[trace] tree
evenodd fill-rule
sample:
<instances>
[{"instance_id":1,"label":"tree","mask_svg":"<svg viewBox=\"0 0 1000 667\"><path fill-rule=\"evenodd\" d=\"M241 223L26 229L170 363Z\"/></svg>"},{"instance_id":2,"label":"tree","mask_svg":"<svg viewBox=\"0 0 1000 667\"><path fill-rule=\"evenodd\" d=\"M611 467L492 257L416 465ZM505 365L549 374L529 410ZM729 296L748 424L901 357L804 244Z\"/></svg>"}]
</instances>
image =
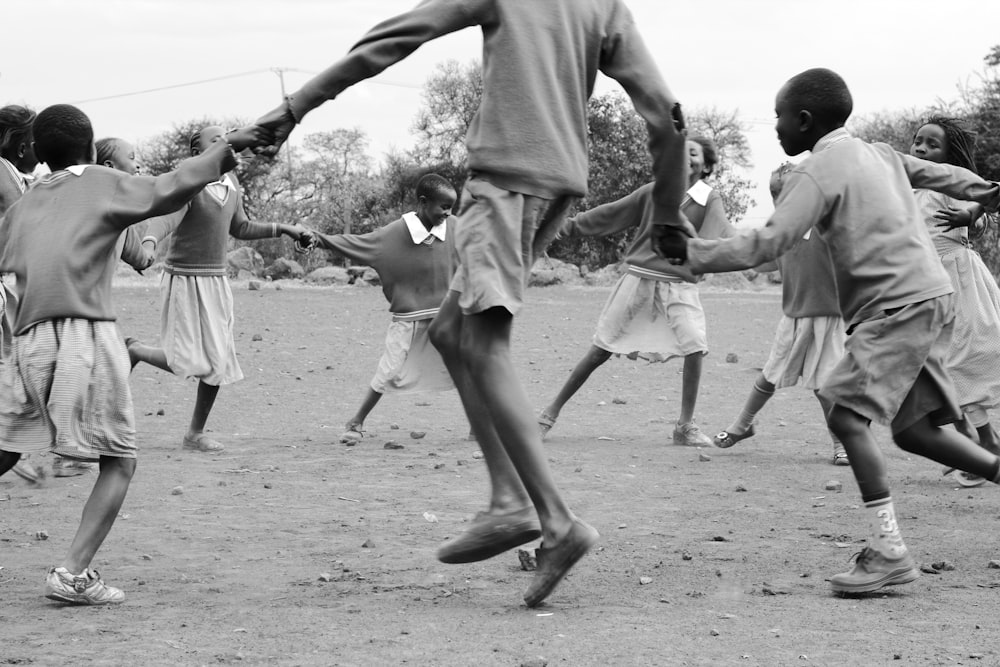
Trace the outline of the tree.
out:
<instances>
[{"instance_id":1,"label":"tree","mask_svg":"<svg viewBox=\"0 0 1000 667\"><path fill-rule=\"evenodd\" d=\"M735 224L742 220L748 210L756 204L750 194L753 188L753 182L744 175L744 170L752 168L751 153L746 133L749 128L739 117L737 110L725 111L713 107L705 109L694 108L688 114L689 135L701 135L710 138L716 145L718 152L718 163L708 181L718 190L730 221Z\"/></svg>"},{"instance_id":2,"label":"tree","mask_svg":"<svg viewBox=\"0 0 1000 667\"><path fill-rule=\"evenodd\" d=\"M462 66L458 61L450 60L439 65L425 83L422 95L423 103L411 128L417 135L417 142L413 156L422 163L439 163L464 164L466 157L465 139L468 128L479 107L483 90L481 66L477 59Z\"/></svg>"}]
</instances>

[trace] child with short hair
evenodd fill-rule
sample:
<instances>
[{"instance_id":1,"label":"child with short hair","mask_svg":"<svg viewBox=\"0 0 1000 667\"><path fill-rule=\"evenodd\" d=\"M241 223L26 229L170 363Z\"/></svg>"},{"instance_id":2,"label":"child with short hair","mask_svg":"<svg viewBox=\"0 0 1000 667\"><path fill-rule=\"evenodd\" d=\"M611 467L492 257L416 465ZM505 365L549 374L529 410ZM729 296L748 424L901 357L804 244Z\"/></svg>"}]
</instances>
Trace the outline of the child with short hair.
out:
<instances>
[{"instance_id":1,"label":"child with short hair","mask_svg":"<svg viewBox=\"0 0 1000 667\"><path fill-rule=\"evenodd\" d=\"M979 201L994 211L1000 204L1000 184L987 182L967 170L903 155L884 144L869 144L852 137L843 127L852 109L852 97L842 78L826 68L802 71L783 85L776 98L776 133L788 156L811 150L813 154L789 172L768 225L722 241L690 240L668 232L659 246L665 255L686 263L694 273L748 268L776 258L796 244L814 226L829 246L842 315L849 329L845 355L820 388L820 395L835 405L826 417L830 428L844 444L862 496L871 529L870 543L858 554L852 571L830 577L832 590L842 594L864 593L915 580L920 573L901 536L889 489L885 459L871 431L870 421L890 423L895 443L904 450L1000 483L1000 459L957 431L942 426L963 420L944 362L953 325L952 286L924 224L911 188L930 188L963 200Z\"/></svg>"},{"instance_id":2,"label":"child with short hair","mask_svg":"<svg viewBox=\"0 0 1000 667\"><path fill-rule=\"evenodd\" d=\"M755 417L778 389L798 384L814 392L825 416L833 406L818 391L843 356L846 333L840 310L832 266L827 246L815 229L809 229L797 244L770 264L754 267L758 271L779 270L782 278L782 313L767 362L755 381L740 413L732 424L714 437L713 444L723 449L755 435ZM772 199L777 200L784 175L794 167L786 162L772 173L770 184ZM833 465L849 466L848 454L835 435L830 432L833 442Z\"/></svg>"},{"instance_id":3,"label":"child with short hair","mask_svg":"<svg viewBox=\"0 0 1000 667\"><path fill-rule=\"evenodd\" d=\"M980 445L994 453L1000 453L1000 439L990 423L988 411L1000 404L1000 328L1000 291L993 276L971 244L969 230L982 220L983 207L979 204L959 201L929 189L915 189L914 193L937 252L955 291L955 320L953 336L945 361L966 418L977 433ZM916 130L909 151L911 155L934 162L952 164L975 172L975 134L958 119L934 115ZM984 478L959 471L955 478L961 486L977 486L985 482Z\"/></svg>"},{"instance_id":4,"label":"child with short hair","mask_svg":"<svg viewBox=\"0 0 1000 667\"><path fill-rule=\"evenodd\" d=\"M127 226L177 208L235 164L235 152L260 139L262 131L242 132L205 149L204 154L183 163L175 171L156 178L130 175L92 164L94 154L93 129L87 116L74 106L62 104L48 107L34 121L35 150L52 171L13 205L0 224L0 270L15 273L19 302L11 357L0 367L0 474L11 468L22 454L71 447L79 458L100 460L100 472L82 514L80 525L62 564L47 571L45 597L73 604L96 605L123 602L124 592L106 585L89 565L113 524L127 492L136 464L134 417L129 382L128 357L117 328L110 294L117 240Z\"/></svg>"},{"instance_id":5,"label":"child with short hair","mask_svg":"<svg viewBox=\"0 0 1000 667\"><path fill-rule=\"evenodd\" d=\"M455 239L461 261L452 289L431 326L431 340L442 353L488 465L491 484L490 509L477 515L467 530L438 550L439 561L454 563L486 559L543 535L535 575L523 598L528 606L538 606L598 539L597 531L573 515L555 485L526 393L516 376L510 353L512 319L522 308L526 279L532 263L557 232L572 200L586 193L587 155L586 105L599 70L621 83L648 126L656 183L652 192L657 224L652 237L661 238L663 226L686 227L678 211L685 188L684 142L677 125L683 126L678 105L661 78L631 16L621 0L550 0L528 3L505 0L424 0L415 8L376 26L341 60L305 84L282 105L257 121L260 126L275 132L274 153L306 113L355 84L400 61L424 43L466 27L480 27L484 36L482 101L470 125L467 141L470 178L465 182Z\"/></svg>"},{"instance_id":6,"label":"child with short hair","mask_svg":"<svg viewBox=\"0 0 1000 667\"><path fill-rule=\"evenodd\" d=\"M633 359L641 357L651 362L665 362L678 356L684 357L680 414L673 431L673 444L684 446L708 446L712 441L699 430L693 418L700 382L703 358L708 352L705 316L696 283L688 282L686 274L653 251L649 237L654 220L651 196L653 184L648 184L623 198L585 211L568 220L560 233L561 237L607 235L635 227L636 233L625 253L625 271L610 295L599 318L590 349L578 363L552 402L538 414L538 422L544 438L555 423L564 405L583 385L594 371L614 354L624 354ZM703 180L711 175L718 160L715 143L706 137L692 136L687 139L689 187L681 209L701 238L729 237L733 231L727 218L720 195Z\"/></svg>"},{"instance_id":7,"label":"child with short hair","mask_svg":"<svg viewBox=\"0 0 1000 667\"><path fill-rule=\"evenodd\" d=\"M243 195L233 173L225 173L219 180L209 184L179 211L148 222L142 242L152 253L159 240L171 235L161 280L160 347L151 347L129 337L126 342L133 367L140 361L180 376L199 380L196 401L189 427L182 441L183 450L214 453L224 451L224 445L206 434L205 427L221 386L239 381L244 377L235 353L233 299L227 275L227 244L230 236L240 239L275 238L285 234L297 242L305 230L289 224L253 222L248 218L243 205ZM197 157L225 133L219 126L208 126L191 136L191 154Z\"/></svg>"},{"instance_id":8,"label":"child with short hair","mask_svg":"<svg viewBox=\"0 0 1000 667\"><path fill-rule=\"evenodd\" d=\"M386 335L386 346L368 390L356 414L347 423L340 442L354 444L362 438L365 419L385 393L393 391L442 391L455 388L439 354L429 342L428 327L445 298L457 265L452 211L457 197L454 186L444 177L432 173L422 177L416 185L417 209L370 233L358 235L346 234L327 235L311 231L317 246L374 269L379 275L383 293L389 303L392 320Z\"/></svg>"}]
</instances>

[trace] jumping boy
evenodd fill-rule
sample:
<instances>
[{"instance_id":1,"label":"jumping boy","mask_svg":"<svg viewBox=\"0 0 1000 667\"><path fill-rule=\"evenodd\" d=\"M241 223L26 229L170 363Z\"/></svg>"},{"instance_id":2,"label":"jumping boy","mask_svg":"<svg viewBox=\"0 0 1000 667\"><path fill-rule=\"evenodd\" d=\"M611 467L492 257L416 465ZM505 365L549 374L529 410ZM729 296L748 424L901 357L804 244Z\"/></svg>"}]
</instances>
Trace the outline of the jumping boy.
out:
<instances>
[{"instance_id":1,"label":"jumping boy","mask_svg":"<svg viewBox=\"0 0 1000 667\"><path fill-rule=\"evenodd\" d=\"M457 265L452 210L456 201L455 188L448 180L438 174L426 174L416 185L417 209L384 226L364 235L311 233L316 245L374 269L378 275L393 318L386 335L386 346L368 390L357 412L347 423L340 441L353 444L361 439L366 418L387 391L442 391L454 388L440 355L429 342L428 329L447 293Z\"/></svg>"},{"instance_id":2,"label":"jumping boy","mask_svg":"<svg viewBox=\"0 0 1000 667\"><path fill-rule=\"evenodd\" d=\"M678 213L687 183L679 107L661 77L622 0L520 2L513 0L425 0L414 9L376 26L341 60L317 76L257 123L275 132L274 152L309 111L406 57L424 43L466 27L480 26L484 36L482 101L470 125L467 137L469 176L464 188L455 232L461 264L449 294L431 326L431 338L449 369L490 470L491 494L489 510L478 514L467 531L438 550L439 561L454 563L480 561L542 536L538 569L523 598L528 606L538 605L598 539L597 531L573 515L555 485L525 390L516 377L510 353L511 325L522 306L527 272L556 233L572 200L585 194L587 177L587 104L598 70L621 83L648 124L656 184L653 195L659 224L690 228Z\"/></svg>"},{"instance_id":3,"label":"jumping boy","mask_svg":"<svg viewBox=\"0 0 1000 667\"><path fill-rule=\"evenodd\" d=\"M870 429L871 421L890 423L894 440L901 449L1000 483L1000 459L957 431L941 427L963 419L942 359L950 340L953 317L950 279L940 263L911 191L914 186L933 189L960 199L979 201L994 211L1000 203L1000 185L984 181L970 171L901 155L886 144L868 144L851 136L843 127L852 110L852 99L846 84L835 72L818 68L797 74L782 87L776 98L776 133L783 149L790 157L811 149L812 155L789 172L768 225L724 241L690 240L667 231L659 246L666 257L685 260L694 273L737 270L763 264L791 248L814 226L829 246L843 319L847 325L846 354L820 388L820 395L834 405L827 416L829 428L844 444L869 518L872 540L858 555L852 571L830 577L832 590L842 594L864 593L915 580L920 574L901 537L889 490L885 459Z\"/></svg>"},{"instance_id":4,"label":"jumping boy","mask_svg":"<svg viewBox=\"0 0 1000 667\"><path fill-rule=\"evenodd\" d=\"M179 376L198 379L196 400L188 430L181 443L184 450L212 453L222 452L224 445L206 434L205 427L221 386L239 381L244 377L236 355L232 292L228 281L226 255L229 236L241 239L273 238L286 235L297 241L305 230L294 225L251 222L244 209L242 192L233 174L227 173L209 185L184 207L173 214L149 221L141 244L153 251L157 242L171 235L161 285L161 307L160 347L151 347L129 337L126 342L133 366L141 361ZM191 136L191 155L199 155L224 135L221 127L209 126Z\"/></svg>"},{"instance_id":5,"label":"jumping boy","mask_svg":"<svg viewBox=\"0 0 1000 667\"><path fill-rule=\"evenodd\" d=\"M80 459L99 459L100 471L65 560L47 573L45 597L73 604L95 605L123 602L124 592L106 585L89 565L114 523L137 464L128 357L117 328L111 294L117 240L128 225L175 210L236 163L235 153L259 138L248 132L215 143L202 156L183 162L177 170L157 178L134 176L92 164L94 155L93 131L87 115L71 105L54 105L42 111L34 122L35 150L52 171L10 208L0 225L0 271L15 272L19 302L11 358L0 367L0 473L10 469L24 453L72 449Z\"/></svg>"}]
</instances>

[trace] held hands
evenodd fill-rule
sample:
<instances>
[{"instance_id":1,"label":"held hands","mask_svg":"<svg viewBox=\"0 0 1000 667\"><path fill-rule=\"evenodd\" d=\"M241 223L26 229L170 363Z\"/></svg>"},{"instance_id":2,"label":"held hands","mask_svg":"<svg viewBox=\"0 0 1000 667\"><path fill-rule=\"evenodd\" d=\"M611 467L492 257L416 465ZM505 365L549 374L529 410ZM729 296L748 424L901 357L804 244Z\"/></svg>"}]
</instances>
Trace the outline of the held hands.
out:
<instances>
[{"instance_id":1,"label":"held hands","mask_svg":"<svg viewBox=\"0 0 1000 667\"><path fill-rule=\"evenodd\" d=\"M270 138L268 142L255 148L257 154L272 157L276 155L294 128L297 122L292 112L290 102L286 99L284 103L256 120L255 126L270 133Z\"/></svg>"},{"instance_id":2,"label":"held hands","mask_svg":"<svg viewBox=\"0 0 1000 667\"><path fill-rule=\"evenodd\" d=\"M651 238L654 252L659 256L667 259L672 264L683 264L687 257L687 243L690 236L684 229L661 224L654 224L651 230Z\"/></svg>"},{"instance_id":3,"label":"held hands","mask_svg":"<svg viewBox=\"0 0 1000 667\"><path fill-rule=\"evenodd\" d=\"M230 131L225 135L225 139L237 154L247 149L254 149L266 146L273 141L273 133L269 130L258 125L252 125Z\"/></svg>"},{"instance_id":4,"label":"held hands","mask_svg":"<svg viewBox=\"0 0 1000 667\"><path fill-rule=\"evenodd\" d=\"M284 225L282 231L294 241L294 251L300 254L304 254L312 250L316 247L318 242L314 231L297 224L295 225Z\"/></svg>"}]
</instances>

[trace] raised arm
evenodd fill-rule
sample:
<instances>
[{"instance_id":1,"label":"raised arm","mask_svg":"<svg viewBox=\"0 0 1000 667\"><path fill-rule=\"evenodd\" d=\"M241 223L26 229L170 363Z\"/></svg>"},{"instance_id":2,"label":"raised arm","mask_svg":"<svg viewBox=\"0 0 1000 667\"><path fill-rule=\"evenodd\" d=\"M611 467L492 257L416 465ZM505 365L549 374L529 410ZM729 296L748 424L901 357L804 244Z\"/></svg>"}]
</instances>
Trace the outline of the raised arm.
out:
<instances>
[{"instance_id":1,"label":"raised arm","mask_svg":"<svg viewBox=\"0 0 1000 667\"><path fill-rule=\"evenodd\" d=\"M647 184L618 200L600 205L578 214L565 222L559 236L560 238L572 236L607 236L639 225L642 219L644 209L649 203L653 184Z\"/></svg>"},{"instance_id":2,"label":"raised arm","mask_svg":"<svg viewBox=\"0 0 1000 667\"><path fill-rule=\"evenodd\" d=\"M960 200L977 202L985 206L986 210L994 213L1000 206L1000 184L984 180L973 172L953 165L933 162L897 152L912 186L916 188L930 189ZM880 147L884 150L892 150L889 146Z\"/></svg>"},{"instance_id":3,"label":"raised arm","mask_svg":"<svg viewBox=\"0 0 1000 667\"><path fill-rule=\"evenodd\" d=\"M377 270L381 254L380 229L369 233L360 235L344 234L325 235L317 232L313 234L317 247L330 251L345 257L356 264L370 266Z\"/></svg>"}]
</instances>

